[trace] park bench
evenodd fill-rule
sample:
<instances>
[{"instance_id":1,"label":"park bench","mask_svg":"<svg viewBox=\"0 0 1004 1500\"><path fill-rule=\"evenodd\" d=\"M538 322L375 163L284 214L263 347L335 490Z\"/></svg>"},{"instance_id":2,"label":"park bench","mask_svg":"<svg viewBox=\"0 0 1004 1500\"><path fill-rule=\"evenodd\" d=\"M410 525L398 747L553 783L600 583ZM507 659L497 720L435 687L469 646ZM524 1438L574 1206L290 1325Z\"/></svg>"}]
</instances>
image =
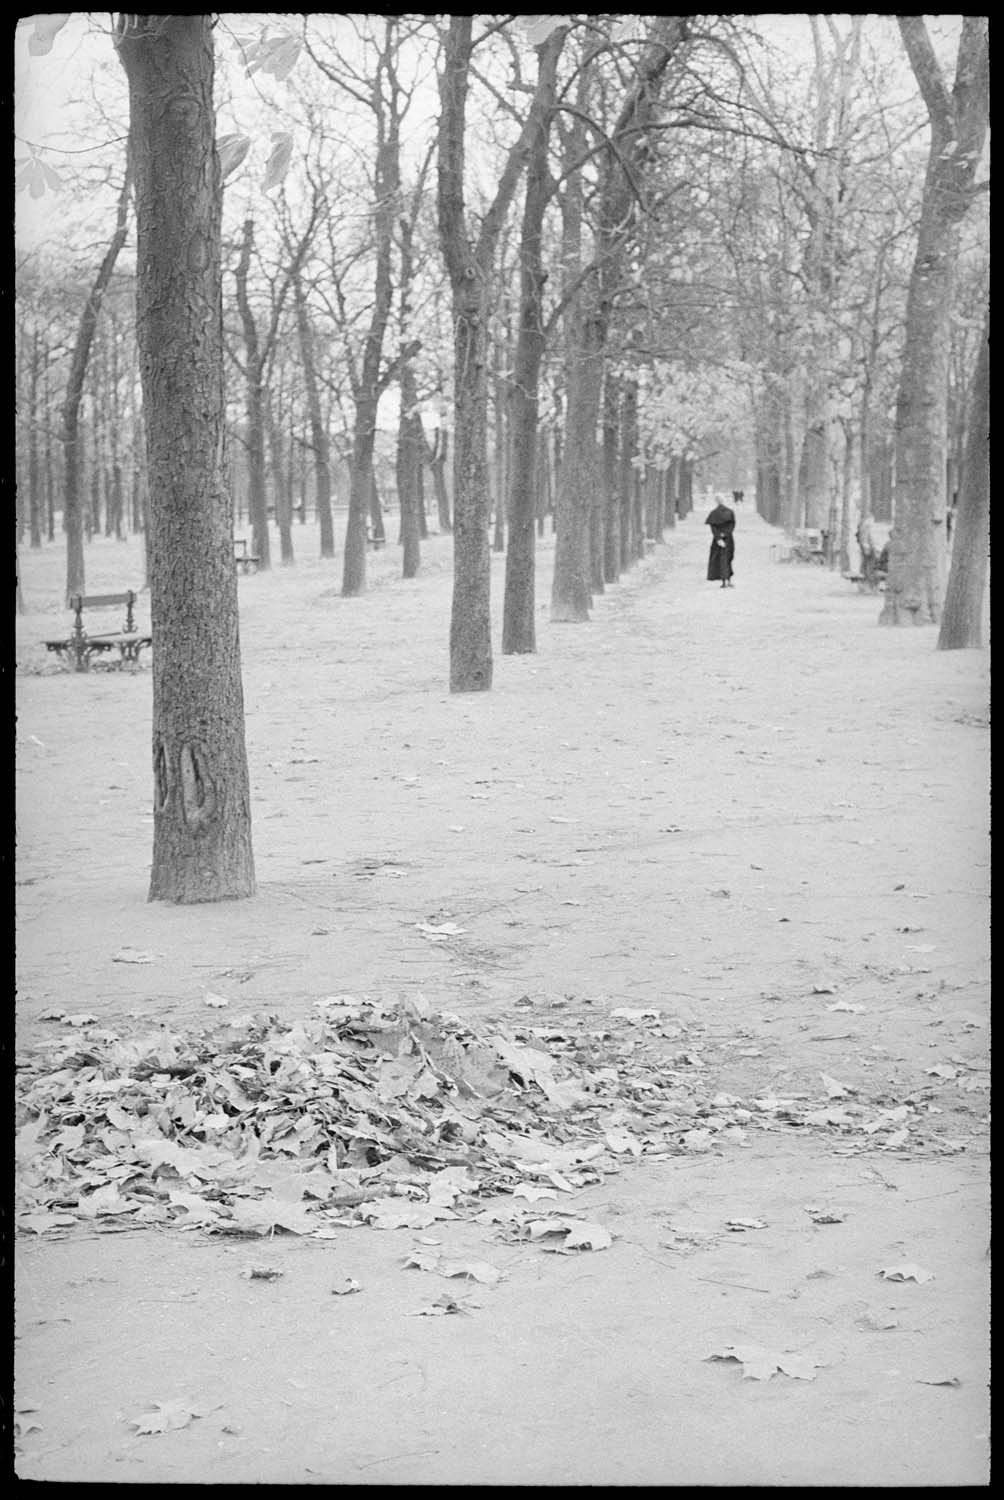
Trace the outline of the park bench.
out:
<instances>
[{"instance_id":1,"label":"park bench","mask_svg":"<svg viewBox=\"0 0 1004 1500\"><path fill-rule=\"evenodd\" d=\"M238 570L244 574L257 572L259 558L255 555L249 554L247 539L242 538L234 540L234 559Z\"/></svg>"},{"instance_id":2,"label":"park bench","mask_svg":"<svg viewBox=\"0 0 1004 1500\"><path fill-rule=\"evenodd\" d=\"M821 565L826 563L826 534L816 528L802 528L795 531L791 550L793 560L815 563Z\"/></svg>"},{"instance_id":3,"label":"park bench","mask_svg":"<svg viewBox=\"0 0 1004 1500\"><path fill-rule=\"evenodd\" d=\"M855 584L861 593L874 593L884 590L887 575L885 571L877 569L870 574L853 572L845 573L841 576L847 581Z\"/></svg>"},{"instance_id":4,"label":"park bench","mask_svg":"<svg viewBox=\"0 0 1004 1500\"><path fill-rule=\"evenodd\" d=\"M69 637L45 641L46 649L72 664L76 671L87 670L93 657L118 649L121 663L138 664L141 648L152 645L152 635L136 630L134 615L134 607L137 596L133 590L123 592L88 596L79 594L70 597L70 607L74 612L74 627ZM123 628L118 631L107 631L91 634L84 629L83 616L85 610L114 607L126 605L126 614Z\"/></svg>"}]
</instances>

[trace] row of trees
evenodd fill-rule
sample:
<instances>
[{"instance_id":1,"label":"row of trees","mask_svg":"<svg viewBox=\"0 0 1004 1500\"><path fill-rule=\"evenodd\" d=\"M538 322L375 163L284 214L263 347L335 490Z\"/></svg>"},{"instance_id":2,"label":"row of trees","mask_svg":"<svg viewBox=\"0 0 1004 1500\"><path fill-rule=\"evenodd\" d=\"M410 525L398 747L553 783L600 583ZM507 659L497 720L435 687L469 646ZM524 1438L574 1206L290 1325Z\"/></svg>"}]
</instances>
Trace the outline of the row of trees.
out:
<instances>
[{"instance_id":1,"label":"row of trees","mask_svg":"<svg viewBox=\"0 0 1004 1500\"><path fill-rule=\"evenodd\" d=\"M155 848L151 895L192 901L253 889L226 453L240 444L255 548L267 567L270 481L284 560L292 559L289 434L310 457L323 555L334 553L330 506L333 443L350 461L342 592L364 589L377 414L389 391L399 398L396 471L404 572L418 568L428 402L448 413L452 441L454 576L449 678L454 692L492 686L489 585L492 490L499 545L508 526L502 650L534 650L533 546L543 491L552 486L556 536L551 618L584 622L592 601L686 505L695 466L715 451L755 453L758 505L772 521L834 526L844 545L892 446L896 529L885 619L938 619L944 590L943 537L949 381L960 434L973 424L962 392L980 332L951 314L958 280L977 304L985 287L985 234L977 214L965 244L960 230L976 194L988 103L985 24L963 19L951 86L921 20L899 23L931 129L926 170L917 90L895 103L903 59L869 49L864 18L809 18L811 63L798 78L762 43L755 18L629 17L311 17L234 39L276 122L261 191L251 185L259 137L240 127L240 98L225 101L236 128L215 141L211 18L119 16L115 39L129 84L130 152L114 225L74 339L62 408L63 496L71 581L81 524L79 418L93 333L122 249L132 171L136 210L135 327L145 426L154 661ZM228 643L197 660L214 664L192 679L192 639ZM114 365L127 388L137 360L123 342ZM35 348L31 318L22 314L22 348Z\"/></svg>"}]
</instances>

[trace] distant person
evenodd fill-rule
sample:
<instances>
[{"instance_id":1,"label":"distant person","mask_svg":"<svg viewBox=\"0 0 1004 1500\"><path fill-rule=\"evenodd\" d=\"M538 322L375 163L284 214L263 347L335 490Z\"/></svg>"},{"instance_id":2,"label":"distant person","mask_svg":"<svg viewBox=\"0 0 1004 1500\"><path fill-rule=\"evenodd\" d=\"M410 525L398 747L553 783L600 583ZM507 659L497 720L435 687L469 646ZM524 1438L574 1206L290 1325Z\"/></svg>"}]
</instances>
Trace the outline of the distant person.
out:
<instances>
[{"instance_id":1,"label":"distant person","mask_svg":"<svg viewBox=\"0 0 1004 1500\"><path fill-rule=\"evenodd\" d=\"M744 489L734 489L732 492L733 502L737 505L742 504L744 499Z\"/></svg>"},{"instance_id":2,"label":"distant person","mask_svg":"<svg viewBox=\"0 0 1004 1500\"><path fill-rule=\"evenodd\" d=\"M946 513L946 541L950 546L957 516L958 498L958 493L956 490L953 494L951 503Z\"/></svg>"},{"instance_id":3,"label":"distant person","mask_svg":"<svg viewBox=\"0 0 1004 1500\"><path fill-rule=\"evenodd\" d=\"M707 517L705 524L710 525L712 535L707 574L707 581L720 581L722 588L731 587L733 574L735 516L734 510L719 502Z\"/></svg>"}]
</instances>

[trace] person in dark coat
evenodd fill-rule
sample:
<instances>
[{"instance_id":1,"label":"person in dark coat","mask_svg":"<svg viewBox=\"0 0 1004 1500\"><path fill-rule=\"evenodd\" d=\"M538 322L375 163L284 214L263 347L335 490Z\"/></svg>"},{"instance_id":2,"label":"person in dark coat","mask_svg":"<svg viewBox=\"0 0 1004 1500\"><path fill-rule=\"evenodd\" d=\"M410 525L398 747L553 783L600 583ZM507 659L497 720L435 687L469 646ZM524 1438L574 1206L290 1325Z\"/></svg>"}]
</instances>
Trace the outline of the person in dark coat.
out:
<instances>
[{"instance_id":1,"label":"person in dark coat","mask_svg":"<svg viewBox=\"0 0 1004 1500\"><path fill-rule=\"evenodd\" d=\"M720 581L723 588L732 586L734 548L734 532L736 521L734 510L720 503L707 516L705 524L710 526L712 536L707 574L708 581Z\"/></svg>"}]
</instances>

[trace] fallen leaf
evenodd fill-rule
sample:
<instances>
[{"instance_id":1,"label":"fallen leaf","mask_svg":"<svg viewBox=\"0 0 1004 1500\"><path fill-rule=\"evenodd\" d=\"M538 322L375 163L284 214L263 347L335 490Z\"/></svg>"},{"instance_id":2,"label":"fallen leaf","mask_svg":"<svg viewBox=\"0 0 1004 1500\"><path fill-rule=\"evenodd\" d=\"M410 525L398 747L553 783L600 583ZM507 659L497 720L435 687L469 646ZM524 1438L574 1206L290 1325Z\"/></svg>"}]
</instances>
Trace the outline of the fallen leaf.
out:
<instances>
[{"instance_id":1,"label":"fallen leaf","mask_svg":"<svg viewBox=\"0 0 1004 1500\"><path fill-rule=\"evenodd\" d=\"M332 1294L339 1296L343 1296L361 1292L363 1289L362 1285L352 1277L346 1277L343 1282L336 1285L331 1288Z\"/></svg>"},{"instance_id":2,"label":"fallen leaf","mask_svg":"<svg viewBox=\"0 0 1004 1500\"><path fill-rule=\"evenodd\" d=\"M609 1248L613 1242L611 1234L600 1225L586 1222L576 1222L570 1226L563 1248L567 1250L575 1249L598 1250Z\"/></svg>"},{"instance_id":3,"label":"fallen leaf","mask_svg":"<svg viewBox=\"0 0 1004 1500\"><path fill-rule=\"evenodd\" d=\"M743 1379L768 1380L778 1373L786 1374L791 1378L810 1380L815 1379L815 1370L823 1366L824 1362L811 1355L799 1355L772 1351L758 1345L728 1346L707 1356L706 1360L735 1361L742 1365Z\"/></svg>"},{"instance_id":4,"label":"fallen leaf","mask_svg":"<svg viewBox=\"0 0 1004 1500\"><path fill-rule=\"evenodd\" d=\"M442 1218L455 1217L452 1210L423 1205L409 1204L406 1200L384 1198L365 1204L360 1211L362 1217L378 1229L387 1230L402 1228L424 1228Z\"/></svg>"},{"instance_id":5,"label":"fallen leaf","mask_svg":"<svg viewBox=\"0 0 1004 1500\"><path fill-rule=\"evenodd\" d=\"M413 1250L406 1258L404 1264L406 1268L415 1268L429 1272L434 1272L438 1270L440 1262L439 1251L430 1251Z\"/></svg>"},{"instance_id":6,"label":"fallen leaf","mask_svg":"<svg viewBox=\"0 0 1004 1500\"><path fill-rule=\"evenodd\" d=\"M466 1314L470 1307L477 1304L465 1305L452 1298L448 1294L444 1295L410 1313L409 1316L441 1316L455 1314Z\"/></svg>"},{"instance_id":7,"label":"fallen leaf","mask_svg":"<svg viewBox=\"0 0 1004 1500\"><path fill-rule=\"evenodd\" d=\"M228 1006L230 1003L229 999L206 989L205 994L205 1003L208 1007L215 1008L222 1008Z\"/></svg>"},{"instance_id":8,"label":"fallen leaf","mask_svg":"<svg viewBox=\"0 0 1004 1500\"><path fill-rule=\"evenodd\" d=\"M727 1227L732 1230L740 1232L750 1229L764 1229L768 1227L766 1222L757 1218L732 1218L725 1221Z\"/></svg>"},{"instance_id":9,"label":"fallen leaf","mask_svg":"<svg viewBox=\"0 0 1004 1500\"><path fill-rule=\"evenodd\" d=\"M805 1210L816 1224L835 1224L844 1222L847 1216L843 1211L811 1206L807 1206Z\"/></svg>"},{"instance_id":10,"label":"fallen leaf","mask_svg":"<svg viewBox=\"0 0 1004 1500\"><path fill-rule=\"evenodd\" d=\"M917 1383L922 1383L927 1385L959 1388L963 1382L956 1376L947 1376L940 1378L935 1378L915 1377Z\"/></svg>"},{"instance_id":11,"label":"fallen leaf","mask_svg":"<svg viewBox=\"0 0 1004 1500\"><path fill-rule=\"evenodd\" d=\"M232 1224L242 1229L261 1234L271 1233L277 1226L300 1235L312 1234L318 1222L311 1217L308 1209L301 1205L288 1203L270 1195L257 1200L235 1202L230 1210Z\"/></svg>"},{"instance_id":12,"label":"fallen leaf","mask_svg":"<svg viewBox=\"0 0 1004 1500\"><path fill-rule=\"evenodd\" d=\"M169 1431L182 1429L206 1413L195 1409L190 1404L178 1401L154 1402L152 1410L129 1420L139 1435L157 1435Z\"/></svg>"},{"instance_id":13,"label":"fallen leaf","mask_svg":"<svg viewBox=\"0 0 1004 1500\"><path fill-rule=\"evenodd\" d=\"M500 1280L502 1274L497 1268L486 1262L480 1261L465 1262L461 1261L443 1261L436 1268L437 1273L445 1277L460 1277L473 1280L483 1284L494 1284Z\"/></svg>"},{"instance_id":14,"label":"fallen leaf","mask_svg":"<svg viewBox=\"0 0 1004 1500\"><path fill-rule=\"evenodd\" d=\"M844 1125L853 1123L853 1117L844 1110L838 1109L824 1109L807 1112L804 1117L804 1123L811 1125Z\"/></svg>"},{"instance_id":15,"label":"fallen leaf","mask_svg":"<svg viewBox=\"0 0 1004 1500\"><path fill-rule=\"evenodd\" d=\"M907 1263L902 1265L881 1269L878 1274L887 1281L904 1282L911 1280L922 1284L935 1278L934 1274L913 1263Z\"/></svg>"},{"instance_id":16,"label":"fallen leaf","mask_svg":"<svg viewBox=\"0 0 1004 1500\"><path fill-rule=\"evenodd\" d=\"M837 1099L847 1097L856 1090L842 1084L837 1080L821 1072L820 1076L829 1099Z\"/></svg>"},{"instance_id":17,"label":"fallen leaf","mask_svg":"<svg viewBox=\"0 0 1004 1500\"><path fill-rule=\"evenodd\" d=\"M836 1012L853 1013L857 1014L866 1012L866 1008L864 1005L856 1004L845 1001L840 1001L826 1007L828 1012Z\"/></svg>"},{"instance_id":18,"label":"fallen leaf","mask_svg":"<svg viewBox=\"0 0 1004 1500\"><path fill-rule=\"evenodd\" d=\"M613 1130L605 1132L605 1140L610 1150L616 1154L629 1153L638 1157L642 1152L642 1145L630 1131L624 1130Z\"/></svg>"},{"instance_id":19,"label":"fallen leaf","mask_svg":"<svg viewBox=\"0 0 1004 1500\"><path fill-rule=\"evenodd\" d=\"M242 1279L271 1281L280 1279L284 1274L282 1270L270 1267L252 1267L241 1272Z\"/></svg>"},{"instance_id":20,"label":"fallen leaf","mask_svg":"<svg viewBox=\"0 0 1004 1500\"><path fill-rule=\"evenodd\" d=\"M856 1321L859 1327L874 1331L887 1331L900 1327L899 1318L894 1314L879 1310L867 1309Z\"/></svg>"},{"instance_id":21,"label":"fallen leaf","mask_svg":"<svg viewBox=\"0 0 1004 1500\"><path fill-rule=\"evenodd\" d=\"M42 1234L61 1229L75 1226L77 1222L76 1216L40 1211L18 1215L16 1222L17 1228L38 1234Z\"/></svg>"},{"instance_id":22,"label":"fallen leaf","mask_svg":"<svg viewBox=\"0 0 1004 1500\"><path fill-rule=\"evenodd\" d=\"M558 1192L552 1188L542 1188L531 1186L527 1184L519 1184L513 1190L512 1196L532 1203L542 1200L557 1200Z\"/></svg>"},{"instance_id":23,"label":"fallen leaf","mask_svg":"<svg viewBox=\"0 0 1004 1500\"><path fill-rule=\"evenodd\" d=\"M117 962L135 964L151 964L156 962L163 956L156 953L127 946L122 948L112 956L112 961Z\"/></svg>"}]
</instances>

